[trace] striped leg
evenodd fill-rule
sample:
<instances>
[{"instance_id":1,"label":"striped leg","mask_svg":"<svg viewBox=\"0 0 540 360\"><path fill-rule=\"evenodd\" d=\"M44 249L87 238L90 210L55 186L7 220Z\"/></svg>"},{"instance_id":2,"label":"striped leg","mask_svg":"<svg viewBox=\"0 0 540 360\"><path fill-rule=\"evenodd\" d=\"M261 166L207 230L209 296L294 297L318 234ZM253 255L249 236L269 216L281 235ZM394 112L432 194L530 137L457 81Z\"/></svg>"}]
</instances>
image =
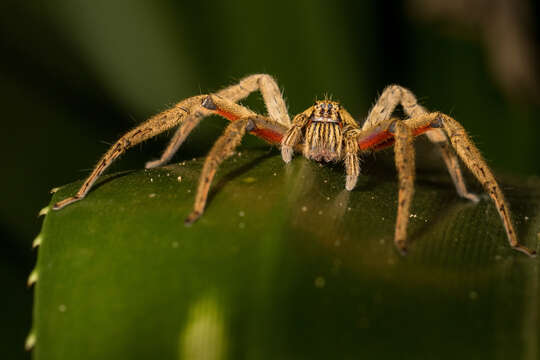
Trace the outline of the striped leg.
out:
<instances>
[{"instance_id":1,"label":"striped leg","mask_svg":"<svg viewBox=\"0 0 540 360\"><path fill-rule=\"evenodd\" d=\"M407 253L407 227L409 220L411 202L414 194L415 162L415 155L413 143L413 133L411 129L401 121L397 121L393 123L394 130L395 144L394 148L395 154L395 161L398 172L399 185L398 202L398 206L396 224L394 240L395 244L402 254Z\"/></svg>"},{"instance_id":2,"label":"striped leg","mask_svg":"<svg viewBox=\"0 0 540 360\"><path fill-rule=\"evenodd\" d=\"M58 210L74 202L84 198L95 182L113 161L130 148L175 126L197 109L200 105L205 96L195 96L182 101L170 109L154 116L142 124L138 126L124 135L106 152L100 160L97 165L78 191L75 196L70 197L54 204L53 209Z\"/></svg>"},{"instance_id":3,"label":"striped leg","mask_svg":"<svg viewBox=\"0 0 540 360\"><path fill-rule=\"evenodd\" d=\"M210 151L205 161L200 178L193 211L185 220L185 225L190 225L198 219L202 214L206 204L211 183L219 166L224 160L232 155L234 150L240 143L246 132L256 134L261 131L265 131L280 132L280 139L287 128L283 125L278 123L267 117L253 115L251 116L239 118L228 125L223 134L216 142Z\"/></svg>"},{"instance_id":4,"label":"striped leg","mask_svg":"<svg viewBox=\"0 0 540 360\"><path fill-rule=\"evenodd\" d=\"M264 74L253 74L242 79L237 83L221 90L212 95L217 98L223 98L235 103L241 100L256 91L260 91L270 117L277 122L287 127L291 124L286 105L276 81L270 75ZM200 122L203 118L213 113L205 109L201 109L187 118L186 117L176 132L159 160L146 162L146 168L152 168L161 166L169 162L190 133Z\"/></svg>"},{"instance_id":5,"label":"striped leg","mask_svg":"<svg viewBox=\"0 0 540 360\"><path fill-rule=\"evenodd\" d=\"M428 114L427 110L418 103L416 98L411 91L398 85L389 85L383 92L371 110L362 128L365 130L376 127L390 118L396 107L401 104L406 114L411 118L416 118ZM459 164L456 154L450 149L448 140L443 131L439 129L437 129L425 133L428 139L436 145L439 149L443 159L456 188L457 194L476 203L479 199L477 195L468 191Z\"/></svg>"}]
</instances>

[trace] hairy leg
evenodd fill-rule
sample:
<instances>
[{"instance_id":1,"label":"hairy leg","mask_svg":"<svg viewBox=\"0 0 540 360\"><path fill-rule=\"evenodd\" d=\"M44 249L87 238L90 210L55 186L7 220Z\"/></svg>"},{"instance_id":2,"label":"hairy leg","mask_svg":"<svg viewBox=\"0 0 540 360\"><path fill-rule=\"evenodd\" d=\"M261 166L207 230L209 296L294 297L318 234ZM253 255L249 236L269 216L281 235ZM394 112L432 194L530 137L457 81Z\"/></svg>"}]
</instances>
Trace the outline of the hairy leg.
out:
<instances>
[{"instance_id":1,"label":"hairy leg","mask_svg":"<svg viewBox=\"0 0 540 360\"><path fill-rule=\"evenodd\" d=\"M532 257L536 252L522 245L518 242L517 235L513 226L508 205L500 188L495 179L495 178L479 151L470 139L464 128L455 119L443 114L438 114L436 122L439 122L448 135L451 143L457 153L466 165L481 183L494 202L504 225L510 245L515 249Z\"/></svg>"},{"instance_id":2,"label":"hairy leg","mask_svg":"<svg viewBox=\"0 0 540 360\"><path fill-rule=\"evenodd\" d=\"M196 111L185 118L178 128L167 146L160 159L150 161L145 164L145 168L149 169L162 166L168 163L191 132L199 123L204 117L210 115L211 113L202 108Z\"/></svg>"},{"instance_id":3,"label":"hairy leg","mask_svg":"<svg viewBox=\"0 0 540 360\"><path fill-rule=\"evenodd\" d=\"M102 157L90 175L85 181L74 197L67 198L53 205L53 209L57 210L83 198L88 192L97 179L115 159L121 155L128 149L175 126L197 109L200 105L205 96L195 96L182 101L177 104L173 107L163 112L152 117L148 120L122 136Z\"/></svg>"},{"instance_id":4,"label":"hairy leg","mask_svg":"<svg viewBox=\"0 0 540 360\"><path fill-rule=\"evenodd\" d=\"M214 95L210 95L203 100L202 106L206 109L226 118L233 122L241 118L250 118L257 119L257 125L250 133L263 139L272 144L279 144L288 127L270 117L259 115L245 107L227 99L218 97Z\"/></svg>"},{"instance_id":5,"label":"hairy leg","mask_svg":"<svg viewBox=\"0 0 540 360\"><path fill-rule=\"evenodd\" d=\"M286 105L275 79L269 75L265 74L253 74L242 79L237 83L223 89L213 94L217 98L222 98L234 102L238 102L252 93L258 90L261 92L263 99L269 115L272 119L288 127L291 124ZM203 118L213 113L203 108L197 112L185 118L168 145L160 159L152 161L146 163L146 168L152 168L161 166L168 163L193 129L198 125Z\"/></svg>"},{"instance_id":6,"label":"hairy leg","mask_svg":"<svg viewBox=\"0 0 540 360\"><path fill-rule=\"evenodd\" d=\"M403 254L407 252L407 227L409 220L410 208L414 192L415 162L415 155L413 143L413 133L411 129L401 121L397 121L392 124L390 130L394 132L395 142L394 151L395 149L395 161L398 172L399 185L398 202L398 206L396 224L394 241L396 246Z\"/></svg>"},{"instance_id":7,"label":"hairy leg","mask_svg":"<svg viewBox=\"0 0 540 360\"><path fill-rule=\"evenodd\" d=\"M189 225L196 221L203 213L206 203L211 183L220 164L227 158L232 155L234 150L240 143L246 132L256 133L258 131L270 129L278 129L275 131L281 131L281 135L286 131L286 127L270 118L261 116L253 115L254 116L244 117L237 120L228 125L223 134L216 142L210 151L206 159L201 173L193 211L185 220L185 224Z\"/></svg>"},{"instance_id":8,"label":"hairy leg","mask_svg":"<svg viewBox=\"0 0 540 360\"><path fill-rule=\"evenodd\" d=\"M418 103L416 98L411 91L398 85L389 85L383 92L371 110L361 129L366 129L373 128L390 118L396 107L401 104L406 114L411 118L416 118L423 115L428 114L427 110ZM448 170L456 188L457 194L476 203L479 199L477 195L468 191L459 164L456 154L449 148L448 140L443 131L439 129L435 129L426 133L427 138L438 147Z\"/></svg>"},{"instance_id":9,"label":"hairy leg","mask_svg":"<svg viewBox=\"0 0 540 360\"><path fill-rule=\"evenodd\" d=\"M232 155L233 151L240 143L246 131L246 127L248 124L248 119L241 119L228 125L223 134L215 143L205 161L200 178L194 205L194 209L190 215L186 218L185 223L187 225L191 224L199 218L203 213L211 183L220 164L227 158Z\"/></svg>"},{"instance_id":10,"label":"hairy leg","mask_svg":"<svg viewBox=\"0 0 540 360\"><path fill-rule=\"evenodd\" d=\"M468 191L465 182L459 163L458 159L455 153L451 148L450 144L447 140L443 142L437 142L443 159L447 167L449 172L457 191L458 195L474 202L478 202L480 199L478 195ZM432 132L437 132L441 129L435 129L426 133L429 139L429 137Z\"/></svg>"},{"instance_id":11,"label":"hairy leg","mask_svg":"<svg viewBox=\"0 0 540 360\"><path fill-rule=\"evenodd\" d=\"M496 181L494 176L477 148L471 140L463 127L454 119L444 114L437 112L422 115L417 118L408 119L403 122L411 129L425 128L429 126L430 131L441 129L445 131L449 138L451 144L459 156L482 185L495 204L497 210L502 220L510 244L513 248L526 254L532 256L537 253L533 250L529 249L518 242L516 233L512 223L509 207L499 186Z\"/></svg>"},{"instance_id":12,"label":"hairy leg","mask_svg":"<svg viewBox=\"0 0 540 360\"><path fill-rule=\"evenodd\" d=\"M292 124L291 123L287 108L281 92L274 78L266 74L253 74L241 79L238 83L228 87L214 94L215 96L224 98L231 101L236 102L248 96L249 94L258 90L261 92L269 117L278 122L288 127Z\"/></svg>"}]
</instances>

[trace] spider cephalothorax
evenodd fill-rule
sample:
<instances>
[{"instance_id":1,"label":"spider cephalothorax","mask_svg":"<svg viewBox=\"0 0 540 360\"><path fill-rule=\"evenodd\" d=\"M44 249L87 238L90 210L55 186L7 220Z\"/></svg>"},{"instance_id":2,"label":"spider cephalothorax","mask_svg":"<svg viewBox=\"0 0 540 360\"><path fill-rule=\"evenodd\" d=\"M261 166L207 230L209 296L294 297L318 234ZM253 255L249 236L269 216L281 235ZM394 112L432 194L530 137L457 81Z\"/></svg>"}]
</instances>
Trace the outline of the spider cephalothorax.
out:
<instances>
[{"instance_id":1,"label":"spider cephalothorax","mask_svg":"<svg viewBox=\"0 0 540 360\"><path fill-rule=\"evenodd\" d=\"M189 134L206 115L217 114L231 121L224 133L215 143L205 161L199 183L193 211L185 220L185 224L191 224L201 216L205 207L211 182L221 162L232 154L247 132L280 147L283 160L287 163L291 161L294 152L301 152L305 157L318 161L332 161L343 160L346 174L345 188L350 191L355 187L360 172L359 158L366 151L377 151L394 145L395 156L399 185L398 189L397 216L394 237L395 244L403 254L406 250L406 236L412 198L414 193L415 157L413 143L414 137L424 133L439 150L455 185L458 195L475 202L479 201L479 197L467 190L458 161L458 155L484 187L495 204L504 225L509 243L515 249L532 256L536 252L519 244L505 199L491 171L463 128L456 120L442 113L428 111L417 103L415 96L407 89L393 84L386 88L361 126L354 119L348 112L335 101L322 100L294 117L292 123L279 88L271 76L262 74L248 76L236 84L210 95L200 95L183 100L171 108L153 117L124 135L107 151L76 194L55 204L52 209L59 209L85 197L96 180L111 163L129 148L175 126L180 125L173 138L160 159L146 163L146 168L152 168L166 164ZM258 89L262 93L268 112L267 116L260 115L236 103ZM398 105L402 106L407 118L403 120L393 119L391 115Z\"/></svg>"},{"instance_id":2,"label":"spider cephalothorax","mask_svg":"<svg viewBox=\"0 0 540 360\"><path fill-rule=\"evenodd\" d=\"M342 129L343 126L340 111L340 107L339 102L324 100L322 101L317 101L313 107L312 113L309 117L309 120L304 131L304 140L303 155L317 161L335 161L341 159L342 145L343 140Z\"/></svg>"}]
</instances>

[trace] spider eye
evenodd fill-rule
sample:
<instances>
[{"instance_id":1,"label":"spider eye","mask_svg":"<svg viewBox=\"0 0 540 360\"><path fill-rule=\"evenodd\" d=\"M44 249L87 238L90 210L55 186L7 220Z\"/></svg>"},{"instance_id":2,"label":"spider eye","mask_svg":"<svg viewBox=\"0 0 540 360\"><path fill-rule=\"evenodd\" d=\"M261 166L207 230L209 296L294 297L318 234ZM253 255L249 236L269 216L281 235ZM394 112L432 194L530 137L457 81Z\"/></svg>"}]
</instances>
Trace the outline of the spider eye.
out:
<instances>
[{"instance_id":1,"label":"spider eye","mask_svg":"<svg viewBox=\"0 0 540 360\"><path fill-rule=\"evenodd\" d=\"M327 104L327 109L328 111L332 111L332 104Z\"/></svg>"}]
</instances>

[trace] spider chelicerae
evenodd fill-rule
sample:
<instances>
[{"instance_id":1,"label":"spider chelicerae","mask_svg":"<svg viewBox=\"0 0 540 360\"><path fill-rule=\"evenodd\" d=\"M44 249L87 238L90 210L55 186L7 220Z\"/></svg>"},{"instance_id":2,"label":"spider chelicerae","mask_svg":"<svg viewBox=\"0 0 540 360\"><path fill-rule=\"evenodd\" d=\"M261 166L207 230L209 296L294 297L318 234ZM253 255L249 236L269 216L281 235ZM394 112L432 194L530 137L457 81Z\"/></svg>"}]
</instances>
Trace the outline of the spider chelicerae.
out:
<instances>
[{"instance_id":1,"label":"spider chelicerae","mask_svg":"<svg viewBox=\"0 0 540 360\"><path fill-rule=\"evenodd\" d=\"M502 192L486 162L461 125L451 117L439 112L429 112L419 104L411 91L398 85L387 86L369 113L362 126L336 101L321 100L290 120L286 105L276 81L267 74L255 74L243 78L237 83L210 95L193 96L154 116L121 137L103 156L75 195L54 204L53 209L57 210L85 197L97 179L113 161L128 149L175 126L180 125L160 159L146 163L146 168L154 168L167 163L190 133L204 117L213 114L221 115L231 121L220 138L215 143L206 158L200 178L193 211L184 221L188 225L197 220L203 213L211 183L220 164L231 155L247 132L280 147L283 161L289 164L295 152L303 154L308 159L325 162L344 161L346 175L345 188L350 191L354 189L360 172L359 158L363 153L375 151L394 146L399 185L397 215L394 240L398 250L404 254L407 250L407 228L414 189L415 166L414 137L423 134L439 149L459 196L475 202L479 200L478 196L468 191L458 161L458 156L481 183L493 201L502 220L510 244L514 249L531 256L536 252L520 244L511 220L509 209ZM257 89L261 93L269 115L260 115L237 103ZM398 105L402 106L407 118L403 120L390 117Z\"/></svg>"}]
</instances>

